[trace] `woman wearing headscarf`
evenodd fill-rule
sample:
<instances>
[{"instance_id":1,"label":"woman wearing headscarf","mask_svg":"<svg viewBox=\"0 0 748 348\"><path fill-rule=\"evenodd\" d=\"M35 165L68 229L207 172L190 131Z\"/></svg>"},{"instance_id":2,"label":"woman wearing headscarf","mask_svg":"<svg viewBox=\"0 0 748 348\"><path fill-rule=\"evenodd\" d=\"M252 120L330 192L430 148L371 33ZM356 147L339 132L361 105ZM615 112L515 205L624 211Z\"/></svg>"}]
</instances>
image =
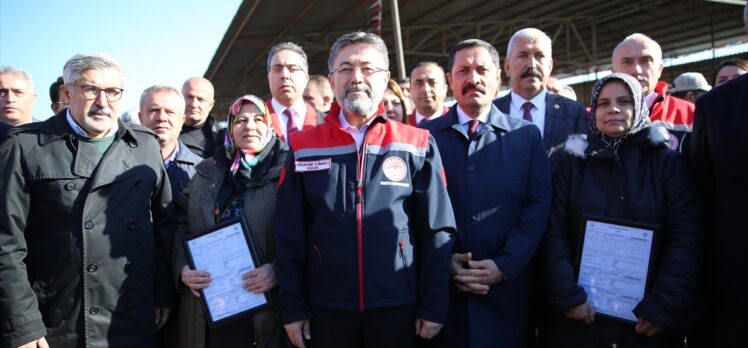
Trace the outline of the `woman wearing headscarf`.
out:
<instances>
[{"instance_id":1,"label":"woman wearing headscarf","mask_svg":"<svg viewBox=\"0 0 748 348\"><path fill-rule=\"evenodd\" d=\"M203 161L196 166L196 173L175 204L179 221L175 246L175 273L177 285L181 293L179 313L179 348L227 347L285 347L291 345L282 329L279 308L273 306L239 319L211 329L207 325L206 317L199 296L199 290L209 286L211 279L209 273L190 269L187 263L182 245L182 240L203 230L208 227L238 216L244 216L260 262L257 268L241 276L244 290L259 293L270 291L271 298L277 296L277 282L274 272L273 262L275 255L273 220L278 183L288 150L287 144L277 139L271 125L270 115L263 101L255 96L246 95L237 99L230 108L223 151L216 151L212 157Z\"/></svg>"},{"instance_id":2,"label":"woman wearing headscarf","mask_svg":"<svg viewBox=\"0 0 748 348\"><path fill-rule=\"evenodd\" d=\"M550 321L549 341L553 347L682 347L685 329L694 318L697 279L702 259L700 209L686 165L681 155L667 147L668 133L664 128L650 122L640 83L629 75L614 73L599 80L593 88L591 104L590 127L586 135L571 135L563 146L550 156L556 165L553 181L553 199L549 227L542 243L541 251L550 302L554 312ZM586 291L580 286L575 271L584 214L660 226L655 260L650 269L650 285L643 298L633 310L637 323L620 321L598 316L588 301Z\"/></svg>"}]
</instances>

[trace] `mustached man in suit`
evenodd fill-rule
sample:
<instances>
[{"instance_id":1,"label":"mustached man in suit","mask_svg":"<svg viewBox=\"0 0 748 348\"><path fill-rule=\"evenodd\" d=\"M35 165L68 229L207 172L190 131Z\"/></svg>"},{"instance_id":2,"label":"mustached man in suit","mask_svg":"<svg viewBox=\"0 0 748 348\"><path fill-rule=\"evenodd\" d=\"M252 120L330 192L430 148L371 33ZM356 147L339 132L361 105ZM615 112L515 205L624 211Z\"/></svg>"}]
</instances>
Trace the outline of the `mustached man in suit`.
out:
<instances>
[{"instance_id":1,"label":"mustached man in suit","mask_svg":"<svg viewBox=\"0 0 748 348\"><path fill-rule=\"evenodd\" d=\"M521 118L536 124L540 130L547 150L563 142L569 134L582 133L588 128L587 114L585 108L580 104L570 99L548 92L547 85L553 66L551 39L543 32L534 28L525 28L515 33L509 41L506 57L504 61L504 68L510 79L511 92L504 96L493 101L499 110L513 117Z\"/></svg>"}]
</instances>

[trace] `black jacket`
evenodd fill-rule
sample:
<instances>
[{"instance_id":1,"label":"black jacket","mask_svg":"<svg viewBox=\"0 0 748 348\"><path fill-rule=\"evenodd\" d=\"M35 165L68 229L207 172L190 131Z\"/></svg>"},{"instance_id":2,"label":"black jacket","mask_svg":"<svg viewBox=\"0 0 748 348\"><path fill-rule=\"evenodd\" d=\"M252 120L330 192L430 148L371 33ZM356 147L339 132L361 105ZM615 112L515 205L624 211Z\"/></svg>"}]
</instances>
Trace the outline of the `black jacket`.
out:
<instances>
[{"instance_id":1,"label":"black jacket","mask_svg":"<svg viewBox=\"0 0 748 348\"><path fill-rule=\"evenodd\" d=\"M661 225L659 241L655 246L657 255L650 280L651 287L633 313L638 317L643 317L670 332L681 332L695 316L695 295L702 258L702 232L699 205L683 157L664 144L669 138L664 128L651 126L624 140L617 155L603 146L596 136L589 136L591 142L568 140L562 150L552 154L552 160L557 162L553 183L553 202L549 227L541 247L551 304L560 316L568 310L585 302L587 298L583 289L577 285L574 260L577 254L581 217L586 214ZM629 332L634 335L633 327Z\"/></svg>"},{"instance_id":2,"label":"black jacket","mask_svg":"<svg viewBox=\"0 0 748 348\"><path fill-rule=\"evenodd\" d=\"M208 158L212 156L216 149L218 147L223 145L225 130L218 130L213 116L209 115L203 125L197 128L185 125L183 127L179 138L193 153L202 158Z\"/></svg>"},{"instance_id":3,"label":"black jacket","mask_svg":"<svg viewBox=\"0 0 748 348\"><path fill-rule=\"evenodd\" d=\"M45 336L51 347L140 347L153 345L155 307L171 306L168 265L173 229L164 210L172 198L156 138L149 129L120 123L113 144L103 156L89 145L78 140L67 122L66 109L46 121L13 128L0 149L0 162L9 164L0 172L0 190L6 194L0 205L0 345L15 347Z\"/></svg>"}]
</instances>

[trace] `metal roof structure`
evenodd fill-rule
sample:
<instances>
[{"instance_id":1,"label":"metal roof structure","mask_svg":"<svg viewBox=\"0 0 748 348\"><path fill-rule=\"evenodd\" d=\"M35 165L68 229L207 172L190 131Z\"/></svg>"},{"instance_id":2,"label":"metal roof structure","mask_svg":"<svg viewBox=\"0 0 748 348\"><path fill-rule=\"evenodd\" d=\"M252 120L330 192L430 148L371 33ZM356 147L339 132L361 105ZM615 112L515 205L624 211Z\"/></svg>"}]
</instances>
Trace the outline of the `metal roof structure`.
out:
<instances>
[{"instance_id":1,"label":"metal roof structure","mask_svg":"<svg viewBox=\"0 0 748 348\"><path fill-rule=\"evenodd\" d=\"M406 70L420 60L434 60L446 66L448 50L458 42L470 38L480 38L493 44L499 51L503 60L509 38L516 30L527 27L536 27L546 32L553 40L554 75L560 77L607 69L610 64L612 48L630 33L641 32L655 39L663 48L663 57L672 57L739 42L748 42L742 21L743 0L612 0L599 1L585 0L498 0L490 1L468 0L399 0L399 13ZM268 98L266 61L268 52L275 43L291 41L301 45L307 53L311 74L327 75L328 50L336 38L345 33L364 29L370 16L366 9L372 0L287 0L281 1L245 0L238 9L205 74L214 84L216 91L214 114L223 119L230 101L247 92ZM383 0L382 35L390 50L392 76L397 77L391 10L391 0ZM709 71L708 80L716 62L702 62L696 70Z\"/></svg>"}]
</instances>

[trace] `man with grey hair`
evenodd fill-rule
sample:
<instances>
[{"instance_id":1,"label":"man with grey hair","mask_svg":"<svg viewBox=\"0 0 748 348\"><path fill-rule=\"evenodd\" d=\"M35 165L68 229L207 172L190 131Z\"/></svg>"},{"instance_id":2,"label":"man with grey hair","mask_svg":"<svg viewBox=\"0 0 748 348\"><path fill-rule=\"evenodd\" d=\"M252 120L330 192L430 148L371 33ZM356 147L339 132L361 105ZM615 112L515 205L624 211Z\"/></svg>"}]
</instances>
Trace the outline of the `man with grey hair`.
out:
<instances>
[{"instance_id":1,"label":"man with grey hair","mask_svg":"<svg viewBox=\"0 0 748 348\"><path fill-rule=\"evenodd\" d=\"M314 127L317 123L317 111L304 101L303 94L309 79L307 57L302 48L291 42L284 42L273 46L269 52L267 58L268 82L272 98L265 102L271 115L272 126L278 138L285 141L290 133L297 131Z\"/></svg>"},{"instance_id":2,"label":"man with grey hair","mask_svg":"<svg viewBox=\"0 0 748 348\"><path fill-rule=\"evenodd\" d=\"M528 121L507 115L491 104L499 91L501 73L498 51L489 43L475 38L459 42L451 49L448 58L448 79L457 104L445 115L422 125L435 139L443 158L447 187L457 226L450 267L455 291L450 292L449 316L443 331L436 339L437 347L501 347L520 348L528 345L533 272L531 260L542 238L550 211L551 179L545 146L538 127Z\"/></svg>"},{"instance_id":3,"label":"man with grey hair","mask_svg":"<svg viewBox=\"0 0 748 348\"><path fill-rule=\"evenodd\" d=\"M26 71L15 67L5 66L0 68L0 121L16 126L32 122L32 114L36 99L36 95L33 88L33 82L31 77Z\"/></svg>"},{"instance_id":4,"label":"man with grey hair","mask_svg":"<svg viewBox=\"0 0 748 348\"><path fill-rule=\"evenodd\" d=\"M691 157L695 177L701 185L707 220L705 272L704 281L704 309L698 330L705 336L698 346L689 340L689 347L717 347L736 348L745 346L748 329L748 278L744 277L748 264L748 255L744 247L748 244L744 216L748 208L748 181L744 178L748 167L748 94L748 73L717 86L696 101ZM748 2L744 8L743 16L746 34L748 34Z\"/></svg>"},{"instance_id":5,"label":"man with grey hair","mask_svg":"<svg viewBox=\"0 0 748 348\"><path fill-rule=\"evenodd\" d=\"M574 101L556 94L548 93L548 83L553 66L551 39L541 30L534 28L526 28L516 32L510 39L504 64L505 70L510 79L511 92L495 101L495 105L503 112L513 117L525 119L537 125L541 132L547 151L566 140L569 134L586 132L588 125L588 119L586 110L584 106Z\"/></svg>"},{"instance_id":6,"label":"man with grey hair","mask_svg":"<svg viewBox=\"0 0 748 348\"><path fill-rule=\"evenodd\" d=\"M63 92L68 98L70 105L46 121L24 125L11 130L0 151L0 163L7 164L0 172L0 190L9 194L0 204L0 294L0 345L16 347L152 347L155 331L166 323L172 301L169 265L173 227L166 213L171 196L156 137L149 129L117 122L123 90L123 74L117 62L103 54L77 54L65 63Z\"/></svg>"},{"instance_id":7,"label":"man with grey hair","mask_svg":"<svg viewBox=\"0 0 748 348\"><path fill-rule=\"evenodd\" d=\"M139 119L141 124L150 129L158 136L163 162L167 172L173 197L177 198L195 173L195 166L203 159L194 153L178 138L185 120L185 102L180 92L175 88L170 86L154 85L143 91L140 100Z\"/></svg>"},{"instance_id":8,"label":"man with grey hair","mask_svg":"<svg viewBox=\"0 0 748 348\"><path fill-rule=\"evenodd\" d=\"M689 150L690 135L693 123L694 104L682 99L670 96L668 92L668 83L659 80L663 71L662 52L660 45L648 36L640 33L635 33L628 36L615 47L612 54L612 72L626 73L636 78L642 86L650 116L651 121L659 121L669 132L668 148L684 153Z\"/></svg>"},{"instance_id":9,"label":"man with grey hair","mask_svg":"<svg viewBox=\"0 0 748 348\"><path fill-rule=\"evenodd\" d=\"M337 100L321 125L306 131L291 134L289 140L290 151L278 195L277 210L284 209L284 214L276 214L276 248L277 252L276 267L280 290L279 299L286 331L294 346L304 347L309 339L313 347L415 347L416 336L429 339L437 334L446 318L449 288L449 257L455 224L442 174L441 159L433 139L426 131L387 119L382 100L389 78L387 49L382 39L371 33L355 32L341 36L333 44L328 61L329 79Z\"/></svg>"}]
</instances>

